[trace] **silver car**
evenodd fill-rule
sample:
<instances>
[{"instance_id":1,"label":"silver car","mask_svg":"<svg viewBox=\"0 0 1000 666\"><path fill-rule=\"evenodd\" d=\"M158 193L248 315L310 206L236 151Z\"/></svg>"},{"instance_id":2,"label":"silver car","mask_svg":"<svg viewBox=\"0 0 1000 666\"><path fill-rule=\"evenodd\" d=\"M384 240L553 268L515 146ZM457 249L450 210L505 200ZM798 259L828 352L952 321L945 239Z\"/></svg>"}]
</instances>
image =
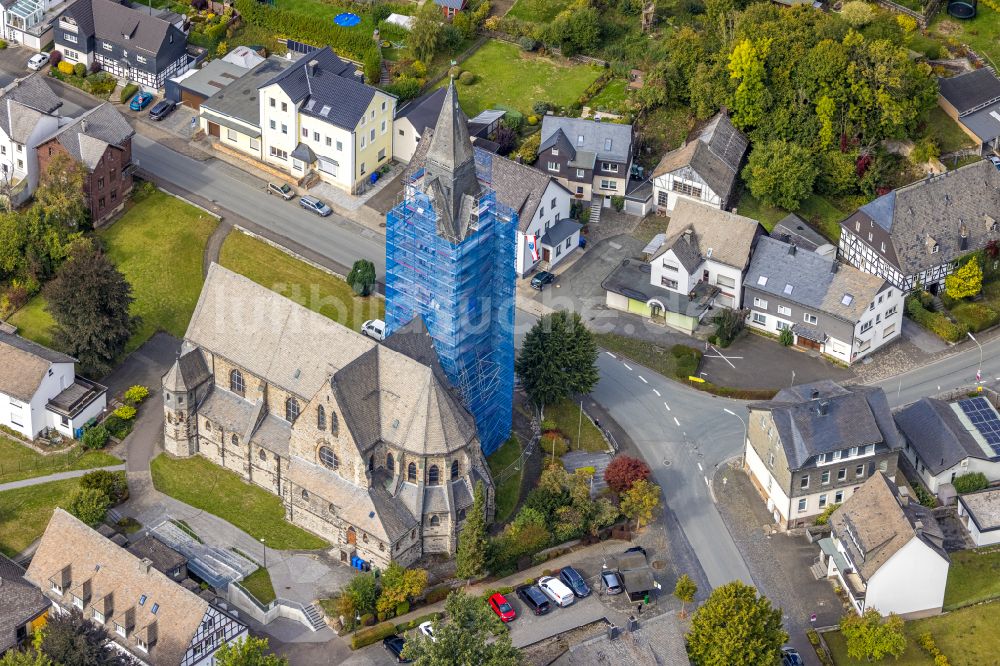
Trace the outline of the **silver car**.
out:
<instances>
[{"instance_id":1,"label":"silver car","mask_svg":"<svg viewBox=\"0 0 1000 666\"><path fill-rule=\"evenodd\" d=\"M317 198L310 195L306 195L299 198L300 206L306 209L317 214L323 218L332 214L331 208L326 204Z\"/></svg>"}]
</instances>

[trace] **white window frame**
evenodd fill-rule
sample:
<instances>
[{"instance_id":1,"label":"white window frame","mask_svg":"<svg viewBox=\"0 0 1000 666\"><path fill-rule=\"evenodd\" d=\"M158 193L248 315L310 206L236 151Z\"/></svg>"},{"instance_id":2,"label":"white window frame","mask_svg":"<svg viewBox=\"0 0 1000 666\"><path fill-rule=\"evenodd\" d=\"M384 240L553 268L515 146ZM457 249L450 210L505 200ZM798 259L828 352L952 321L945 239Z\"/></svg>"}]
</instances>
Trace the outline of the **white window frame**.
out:
<instances>
[{"instance_id":1,"label":"white window frame","mask_svg":"<svg viewBox=\"0 0 1000 666\"><path fill-rule=\"evenodd\" d=\"M777 305L777 314L785 316L791 316L791 309L787 307L782 305Z\"/></svg>"},{"instance_id":2,"label":"white window frame","mask_svg":"<svg viewBox=\"0 0 1000 666\"><path fill-rule=\"evenodd\" d=\"M808 324L813 325L818 325L818 318L816 315L809 313L804 313L803 317L803 321Z\"/></svg>"},{"instance_id":3,"label":"white window frame","mask_svg":"<svg viewBox=\"0 0 1000 666\"><path fill-rule=\"evenodd\" d=\"M766 326L767 320L767 316L763 313L755 311L752 314L752 318L754 323L764 326Z\"/></svg>"},{"instance_id":4,"label":"white window frame","mask_svg":"<svg viewBox=\"0 0 1000 666\"><path fill-rule=\"evenodd\" d=\"M754 307L760 308L764 310L768 310L768 301L759 297L754 296L753 303Z\"/></svg>"}]
</instances>

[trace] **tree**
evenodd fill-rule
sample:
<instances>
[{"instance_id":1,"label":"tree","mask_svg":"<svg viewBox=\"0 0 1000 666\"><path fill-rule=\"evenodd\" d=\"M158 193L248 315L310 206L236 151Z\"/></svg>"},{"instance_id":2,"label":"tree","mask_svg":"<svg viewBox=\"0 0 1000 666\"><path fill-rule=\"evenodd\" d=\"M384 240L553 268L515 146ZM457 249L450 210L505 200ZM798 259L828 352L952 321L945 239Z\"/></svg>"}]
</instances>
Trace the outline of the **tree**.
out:
<instances>
[{"instance_id":1,"label":"tree","mask_svg":"<svg viewBox=\"0 0 1000 666\"><path fill-rule=\"evenodd\" d=\"M636 529L640 529L643 522L648 522L652 519L660 504L660 487L643 479L634 482L631 488L622 494L620 507L623 514L628 518L636 521Z\"/></svg>"},{"instance_id":2,"label":"tree","mask_svg":"<svg viewBox=\"0 0 1000 666\"><path fill-rule=\"evenodd\" d=\"M780 649L789 636L782 628L781 610L773 608L767 597L757 595L756 589L737 580L715 589L694 614L690 632L686 635L688 656L695 666L728 666L732 664L776 664L780 659Z\"/></svg>"},{"instance_id":3,"label":"tree","mask_svg":"<svg viewBox=\"0 0 1000 666\"><path fill-rule=\"evenodd\" d=\"M69 258L61 266L46 289L47 309L55 321L55 346L78 359L85 372L99 376L107 373L121 353L138 323L138 318L132 316L129 311L133 299L131 286L107 256L89 241L82 241L75 244Z\"/></svg>"},{"instance_id":4,"label":"tree","mask_svg":"<svg viewBox=\"0 0 1000 666\"><path fill-rule=\"evenodd\" d=\"M764 120L767 110L771 103L771 95L765 82L766 75L765 62L771 46L771 39L764 39L755 43L750 40L742 40L734 49L730 57L728 67L730 77L738 82L733 98L733 123L744 129L755 126Z\"/></svg>"},{"instance_id":5,"label":"tree","mask_svg":"<svg viewBox=\"0 0 1000 666\"><path fill-rule=\"evenodd\" d=\"M698 589L696 584L687 574L683 574L678 579L673 593L675 597L682 602L682 608L680 614L682 618L686 616L686 612L685 608L686 604L693 602Z\"/></svg>"},{"instance_id":6,"label":"tree","mask_svg":"<svg viewBox=\"0 0 1000 666\"><path fill-rule=\"evenodd\" d=\"M60 666L133 666L136 662L132 657L110 646L112 640L104 627L86 620L78 609L73 608L65 613L50 613L39 646L42 653Z\"/></svg>"},{"instance_id":7,"label":"tree","mask_svg":"<svg viewBox=\"0 0 1000 666\"><path fill-rule=\"evenodd\" d=\"M353 624L356 617L375 613L378 595L377 582L373 573L353 577L339 597L338 610L345 620Z\"/></svg>"},{"instance_id":8,"label":"tree","mask_svg":"<svg viewBox=\"0 0 1000 666\"><path fill-rule=\"evenodd\" d=\"M382 71L382 59L380 49L371 49L366 55L364 61L364 74L366 82L372 85L378 84L381 79Z\"/></svg>"},{"instance_id":9,"label":"tree","mask_svg":"<svg viewBox=\"0 0 1000 666\"><path fill-rule=\"evenodd\" d=\"M123 472L113 472L106 470L96 470L81 476L80 485L82 489L95 489L104 493L112 504L117 504L125 500L128 495L128 487L126 477Z\"/></svg>"},{"instance_id":10,"label":"tree","mask_svg":"<svg viewBox=\"0 0 1000 666\"><path fill-rule=\"evenodd\" d=\"M715 327L715 335L718 340L718 344L723 347L727 347L732 343L743 328L746 316L744 311L722 308L717 314L713 316L711 320Z\"/></svg>"},{"instance_id":11,"label":"tree","mask_svg":"<svg viewBox=\"0 0 1000 666\"><path fill-rule=\"evenodd\" d=\"M906 650L906 638L903 631L904 621L893 613L884 620L876 609L869 607L862 616L851 613L843 618L840 625L840 630L846 641L848 656L856 660L879 661L888 656L899 657Z\"/></svg>"},{"instance_id":12,"label":"tree","mask_svg":"<svg viewBox=\"0 0 1000 666\"><path fill-rule=\"evenodd\" d=\"M461 591L453 591L448 597L445 604L447 620L437 620L434 625L434 641L422 635L406 641L404 656L413 660L416 666L450 666L454 664L489 664L493 666L518 666L521 662L521 654L512 644L509 634L504 628L500 620L478 596L468 595Z\"/></svg>"},{"instance_id":13,"label":"tree","mask_svg":"<svg viewBox=\"0 0 1000 666\"><path fill-rule=\"evenodd\" d=\"M376 608L379 614L389 616L397 607L423 592L427 584L428 574L426 570L405 568L393 561L381 575L381 592L376 603Z\"/></svg>"},{"instance_id":14,"label":"tree","mask_svg":"<svg viewBox=\"0 0 1000 666\"><path fill-rule=\"evenodd\" d=\"M779 207L791 211L797 210L800 204L812 194L818 171L813 154L801 145L783 140L775 140L760 144L756 144L752 150L742 174L750 189L751 194L765 205Z\"/></svg>"},{"instance_id":15,"label":"tree","mask_svg":"<svg viewBox=\"0 0 1000 666\"><path fill-rule=\"evenodd\" d=\"M408 42L414 58L426 63L430 63L439 46L442 28L440 20L440 11L437 5L432 2L426 3L417 10L414 21L409 33Z\"/></svg>"},{"instance_id":16,"label":"tree","mask_svg":"<svg viewBox=\"0 0 1000 666\"><path fill-rule=\"evenodd\" d=\"M605 480L610 488L616 493L622 493L630 489L636 480L647 480L651 472L649 466L642 460L625 455L617 455L608 465L604 473Z\"/></svg>"},{"instance_id":17,"label":"tree","mask_svg":"<svg viewBox=\"0 0 1000 666\"><path fill-rule=\"evenodd\" d=\"M945 288L948 296L956 300L974 296L982 290L983 278L983 273L978 261L974 256L968 262L946 277Z\"/></svg>"},{"instance_id":18,"label":"tree","mask_svg":"<svg viewBox=\"0 0 1000 666\"><path fill-rule=\"evenodd\" d=\"M360 259L355 261L350 272L347 277L347 282L352 288L355 294L362 296L368 296L376 282L377 276L374 264L370 260L364 259Z\"/></svg>"},{"instance_id":19,"label":"tree","mask_svg":"<svg viewBox=\"0 0 1000 666\"><path fill-rule=\"evenodd\" d=\"M486 522L486 504L484 484L480 480L476 485L474 492L474 501L458 539L456 559L456 576L467 580L480 576L485 572L489 546Z\"/></svg>"},{"instance_id":20,"label":"tree","mask_svg":"<svg viewBox=\"0 0 1000 666\"><path fill-rule=\"evenodd\" d=\"M69 508L69 512L83 522L92 527L102 522L112 501L102 490L94 488L83 488L74 495Z\"/></svg>"},{"instance_id":21,"label":"tree","mask_svg":"<svg viewBox=\"0 0 1000 666\"><path fill-rule=\"evenodd\" d=\"M46 220L73 229L89 226L89 211L84 194L84 186L86 171L83 166L64 153L58 153L49 162L42 176L40 184L35 193L35 206L39 208Z\"/></svg>"},{"instance_id":22,"label":"tree","mask_svg":"<svg viewBox=\"0 0 1000 666\"><path fill-rule=\"evenodd\" d=\"M31 647L20 650L10 650L0 657L0 666L58 666L46 655L41 650L41 644L43 637L43 631L36 631L33 638Z\"/></svg>"},{"instance_id":23,"label":"tree","mask_svg":"<svg viewBox=\"0 0 1000 666\"><path fill-rule=\"evenodd\" d=\"M553 404L575 393L582 394L588 393L599 379L596 363L598 351L593 335L584 325L579 314L561 310L540 318L527 334L515 364L515 370L532 401L542 409L547 404Z\"/></svg>"},{"instance_id":24,"label":"tree","mask_svg":"<svg viewBox=\"0 0 1000 666\"><path fill-rule=\"evenodd\" d=\"M248 636L233 642L224 644L214 655L215 663L219 666L288 666L288 660L269 652L269 641L265 638L259 638Z\"/></svg>"}]
</instances>

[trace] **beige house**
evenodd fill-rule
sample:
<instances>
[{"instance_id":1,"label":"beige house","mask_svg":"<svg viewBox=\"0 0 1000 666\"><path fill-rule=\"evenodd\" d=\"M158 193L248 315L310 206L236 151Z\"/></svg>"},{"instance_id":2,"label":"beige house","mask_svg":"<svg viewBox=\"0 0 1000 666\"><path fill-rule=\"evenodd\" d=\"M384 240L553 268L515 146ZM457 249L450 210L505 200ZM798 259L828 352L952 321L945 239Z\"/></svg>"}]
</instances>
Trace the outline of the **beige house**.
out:
<instances>
[{"instance_id":1,"label":"beige house","mask_svg":"<svg viewBox=\"0 0 1000 666\"><path fill-rule=\"evenodd\" d=\"M473 419L447 381L422 320L415 320L380 344L220 266L213 263L185 337L183 353L163 378L166 451L184 457L198 454L283 498L288 520L329 540L344 563L356 555L381 569L396 560L407 566L427 553L454 554L458 531L472 505L475 484L483 482L491 512L494 490L480 447Z\"/></svg>"}]
</instances>

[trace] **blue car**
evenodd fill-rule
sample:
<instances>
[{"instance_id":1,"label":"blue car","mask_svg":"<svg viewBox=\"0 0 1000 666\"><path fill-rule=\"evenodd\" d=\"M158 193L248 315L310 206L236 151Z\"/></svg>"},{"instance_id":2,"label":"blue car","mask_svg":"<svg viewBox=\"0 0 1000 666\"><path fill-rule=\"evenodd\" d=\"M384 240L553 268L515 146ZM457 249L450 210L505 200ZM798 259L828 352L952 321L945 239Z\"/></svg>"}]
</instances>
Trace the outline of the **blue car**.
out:
<instances>
[{"instance_id":1,"label":"blue car","mask_svg":"<svg viewBox=\"0 0 1000 666\"><path fill-rule=\"evenodd\" d=\"M134 111L141 111L153 100L153 94L148 92L138 92L132 99L130 103L129 108Z\"/></svg>"}]
</instances>

